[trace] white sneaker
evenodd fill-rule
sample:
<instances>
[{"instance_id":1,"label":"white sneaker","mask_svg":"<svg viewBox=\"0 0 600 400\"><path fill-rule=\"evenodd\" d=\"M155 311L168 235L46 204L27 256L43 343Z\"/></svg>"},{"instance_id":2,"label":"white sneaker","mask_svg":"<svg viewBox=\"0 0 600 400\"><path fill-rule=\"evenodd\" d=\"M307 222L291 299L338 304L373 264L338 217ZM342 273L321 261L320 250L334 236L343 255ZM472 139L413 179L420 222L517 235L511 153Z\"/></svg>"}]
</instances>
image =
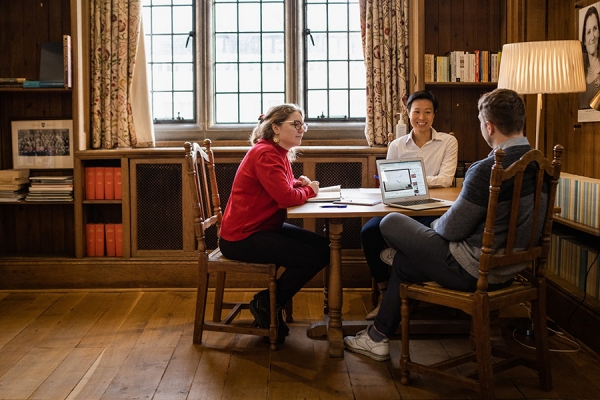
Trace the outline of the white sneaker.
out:
<instances>
[{"instance_id":1,"label":"white sneaker","mask_svg":"<svg viewBox=\"0 0 600 400\"><path fill-rule=\"evenodd\" d=\"M383 250L382 250L380 254L380 257L383 262L390 266L392 266L394 258L396 254L396 250L392 248L387 248Z\"/></svg>"},{"instance_id":2,"label":"white sneaker","mask_svg":"<svg viewBox=\"0 0 600 400\"><path fill-rule=\"evenodd\" d=\"M358 332L356 336L348 336L343 339L344 344L346 349L350 351L364 355L376 361L385 361L390 359L389 339L387 338L380 342L373 341L368 334L368 328L359 332Z\"/></svg>"}]
</instances>

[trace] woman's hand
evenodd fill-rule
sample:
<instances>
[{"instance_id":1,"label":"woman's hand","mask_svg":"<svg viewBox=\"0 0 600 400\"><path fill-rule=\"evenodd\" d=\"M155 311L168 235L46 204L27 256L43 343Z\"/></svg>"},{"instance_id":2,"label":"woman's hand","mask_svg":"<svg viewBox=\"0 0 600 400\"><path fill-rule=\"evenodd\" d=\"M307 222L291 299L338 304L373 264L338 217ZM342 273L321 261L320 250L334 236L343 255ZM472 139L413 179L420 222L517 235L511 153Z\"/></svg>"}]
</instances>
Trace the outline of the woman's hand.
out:
<instances>
[{"instance_id":1,"label":"woman's hand","mask_svg":"<svg viewBox=\"0 0 600 400\"><path fill-rule=\"evenodd\" d=\"M311 180L307 177L303 175L298 178L298 182L300 183L300 186L306 186L310 184L311 182Z\"/></svg>"},{"instance_id":2,"label":"woman's hand","mask_svg":"<svg viewBox=\"0 0 600 400\"><path fill-rule=\"evenodd\" d=\"M319 182L317 181L312 181L307 185L310 186L312 188L315 193L315 195L318 194L319 188Z\"/></svg>"}]
</instances>

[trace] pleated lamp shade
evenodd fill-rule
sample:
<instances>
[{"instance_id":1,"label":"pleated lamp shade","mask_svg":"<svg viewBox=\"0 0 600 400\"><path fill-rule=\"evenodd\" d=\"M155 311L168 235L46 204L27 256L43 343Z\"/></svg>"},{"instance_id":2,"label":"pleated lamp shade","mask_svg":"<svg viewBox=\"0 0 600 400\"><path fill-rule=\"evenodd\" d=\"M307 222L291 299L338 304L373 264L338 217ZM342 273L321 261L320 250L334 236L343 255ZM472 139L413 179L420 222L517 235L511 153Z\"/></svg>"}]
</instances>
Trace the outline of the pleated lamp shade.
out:
<instances>
[{"instance_id":1,"label":"pleated lamp shade","mask_svg":"<svg viewBox=\"0 0 600 400\"><path fill-rule=\"evenodd\" d=\"M577 40L562 40L560 41L549 41L527 42L507 44L503 45L498 83L498 87L511 89L520 94L530 94L567 93L582 92L586 90L581 43Z\"/></svg>"}]
</instances>

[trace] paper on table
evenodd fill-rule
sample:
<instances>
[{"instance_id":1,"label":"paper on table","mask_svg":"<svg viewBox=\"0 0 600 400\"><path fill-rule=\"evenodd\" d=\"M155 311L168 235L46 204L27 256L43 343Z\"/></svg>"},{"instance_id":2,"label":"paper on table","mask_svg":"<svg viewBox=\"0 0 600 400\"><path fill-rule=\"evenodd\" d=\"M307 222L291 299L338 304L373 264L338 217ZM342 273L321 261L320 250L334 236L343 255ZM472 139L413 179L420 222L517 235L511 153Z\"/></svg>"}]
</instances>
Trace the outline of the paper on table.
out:
<instances>
[{"instance_id":1,"label":"paper on table","mask_svg":"<svg viewBox=\"0 0 600 400\"><path fill-rule=\"evenodd\" d=\"M375 205L381 203L381 199L372 198L368 198L364 197L366 198L342 198L341 200L337 200L332 203L337 204L342 204L361 205L365 205L370 206Z\"/></svg>"}]
</instances>

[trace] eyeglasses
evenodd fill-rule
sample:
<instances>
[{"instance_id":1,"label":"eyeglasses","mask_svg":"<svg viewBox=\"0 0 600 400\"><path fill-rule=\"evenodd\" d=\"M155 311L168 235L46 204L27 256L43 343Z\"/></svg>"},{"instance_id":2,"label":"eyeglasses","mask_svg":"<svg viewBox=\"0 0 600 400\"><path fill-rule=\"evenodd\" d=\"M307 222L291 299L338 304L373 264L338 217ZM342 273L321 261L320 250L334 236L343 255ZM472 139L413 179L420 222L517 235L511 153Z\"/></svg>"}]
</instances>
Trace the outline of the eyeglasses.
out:
<instances>
[{"instance_id":1,"label":"eyeglasses","mask_svg":"<svg viewBox=\"0 0 600 400\"><path fill-rule=\"evenodd\" d=\"M285 121L281 123L288 123L293 124L294 128L298 131L300 131L301 128L305 133L308 129L308 125L297 120L293 120L295 121Z\"/></svg>"}]
</instances>

